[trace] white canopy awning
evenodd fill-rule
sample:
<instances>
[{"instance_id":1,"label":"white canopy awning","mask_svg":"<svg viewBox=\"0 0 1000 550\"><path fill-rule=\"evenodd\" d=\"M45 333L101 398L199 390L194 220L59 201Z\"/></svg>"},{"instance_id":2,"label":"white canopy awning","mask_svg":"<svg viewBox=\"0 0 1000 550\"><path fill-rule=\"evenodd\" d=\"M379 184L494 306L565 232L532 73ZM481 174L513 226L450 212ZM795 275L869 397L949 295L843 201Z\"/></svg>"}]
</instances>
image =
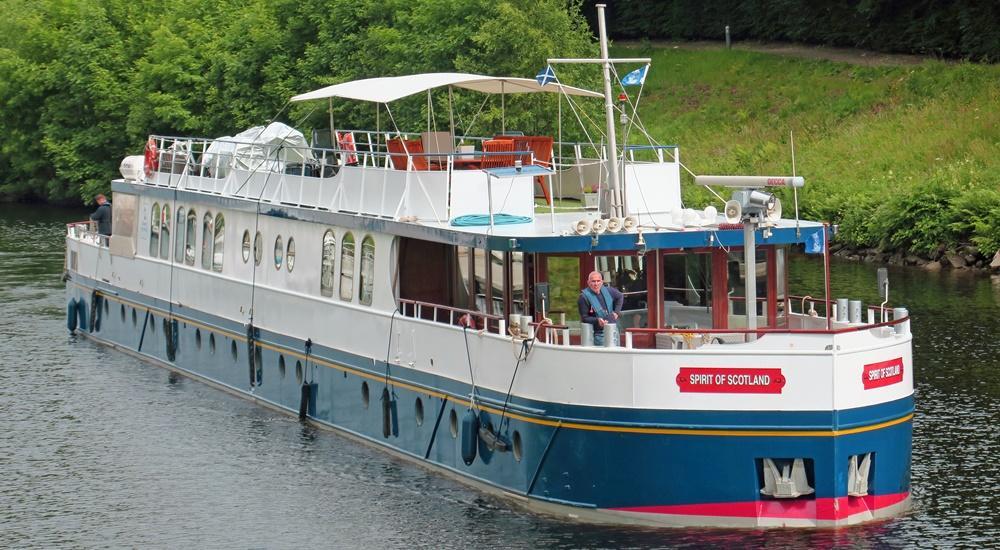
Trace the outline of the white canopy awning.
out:
<instances>
[{"instance_id":1,"label":"white canopy awning","mask_svg":"<svg viewBox=\"0 0 1000 550\"><path fill-rule=\"evenodd\" d=\"M535 79L500 77L460 73L428 73L394 77L384 77L359 80L333 85L292 97L291 101L303 101L336 97L371 102L386 103L435 88L450 86L494 94L550 92L589 97L604 97L600 93L550 82L542 87Z\"/></svg>"}]
</instances>

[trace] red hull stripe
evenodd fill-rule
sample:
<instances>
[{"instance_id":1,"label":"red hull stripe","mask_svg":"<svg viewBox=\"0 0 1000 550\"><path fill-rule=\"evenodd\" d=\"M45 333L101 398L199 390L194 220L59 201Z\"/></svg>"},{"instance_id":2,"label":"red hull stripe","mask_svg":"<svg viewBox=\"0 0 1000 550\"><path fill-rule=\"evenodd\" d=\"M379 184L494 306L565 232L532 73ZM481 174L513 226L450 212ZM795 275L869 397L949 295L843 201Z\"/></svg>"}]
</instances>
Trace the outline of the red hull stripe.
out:
<instances>
[{"instance_id":1,"label":"red hull stripe","mask_svg":"<svg viewBox=\"0 0 1000 550\"><path fill-rule=\"evenodd\" d=\"M616 511L661 514L728 517L805 519L828 520L843 520L860 513L871 512L900 503L910 496L908 492L886 495L870 495L863 497L848 497L822 498L806 500L778 500L676 505L611 508Z\"/></svg>"}]
</instances>

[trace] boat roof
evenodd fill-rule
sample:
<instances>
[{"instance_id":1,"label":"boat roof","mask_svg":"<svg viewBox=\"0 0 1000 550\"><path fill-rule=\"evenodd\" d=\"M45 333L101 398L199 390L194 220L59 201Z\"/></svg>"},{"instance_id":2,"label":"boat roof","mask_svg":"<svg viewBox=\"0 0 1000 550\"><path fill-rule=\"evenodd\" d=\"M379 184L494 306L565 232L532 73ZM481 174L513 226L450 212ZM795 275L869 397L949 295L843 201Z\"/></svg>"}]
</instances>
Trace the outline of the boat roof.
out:
<instances>
[{"instance_id":1,"label":"boat roof","mask_svg":"<svg viewBox=\"0 0 1000 550\"><path fill-rule=\"evenodd\" d=\"M297 102L335 97L339 98L381 103L386 103L436 88L445 87L454 87L492 94L533 93L563 93L576 96L603 98L603 94L584 89L567 86L557 83L539 84L536 80L528 78L500 77L463 73L426 73L402 76L371 78L346 82L329 86L294 96L290 101Z\"/></svg>"}]
</instances>

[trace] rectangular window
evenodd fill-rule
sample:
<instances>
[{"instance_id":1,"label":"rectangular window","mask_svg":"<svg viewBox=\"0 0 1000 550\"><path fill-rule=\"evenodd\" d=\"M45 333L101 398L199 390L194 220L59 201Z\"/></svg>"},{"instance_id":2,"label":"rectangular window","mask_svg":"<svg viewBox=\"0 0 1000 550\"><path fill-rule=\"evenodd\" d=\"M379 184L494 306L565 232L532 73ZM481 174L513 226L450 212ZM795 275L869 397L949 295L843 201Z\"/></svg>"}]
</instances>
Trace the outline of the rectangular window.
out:
<instances>
[{"instance_id":1,"label":"rectangular window","mask_svg":"<svg viewBox=\"0 0 1000 550\"><path fill-rule=\"evenodd\" d=\"M340 290L340 298L345 301L351 301L353 296L353 273L354 267L355 245L354 236L350 233L346 233L344 237L341 249Z\"/></svg>"}]
</instances>

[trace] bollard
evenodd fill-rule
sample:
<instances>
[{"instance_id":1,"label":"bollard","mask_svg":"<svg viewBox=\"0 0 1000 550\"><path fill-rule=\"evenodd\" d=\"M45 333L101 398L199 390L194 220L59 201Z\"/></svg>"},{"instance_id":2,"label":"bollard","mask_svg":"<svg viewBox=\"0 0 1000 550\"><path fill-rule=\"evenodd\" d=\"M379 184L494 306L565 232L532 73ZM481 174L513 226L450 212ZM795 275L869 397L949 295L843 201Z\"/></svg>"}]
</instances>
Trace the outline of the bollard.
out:
<instances>
[{"instance_id":1,"label":"bollard","mask_svg":"<svg viewBox=\"0 0 1000 550\"><path fill-rule=\"evenodd\" d=\"M867 320L868 324L874 324L876 323L875 318L875 309L871 307L869 307L867 311Z\"/></svg>"},{"instance_id":2,"label":"bollard","mask_svg":"<svg viewBox=\"0 0 1000 550\"><path fill-rule=\"evenodd\" d=\"M580 346L594 346L594 339L593 326L589 323L581 323L581 335Z\"/></svg>"},{"instance_id":3,"label":"bollard","mask_svg":"<svg viewBox=\"0 0 1000 550\"><path fill-rule=\"evenodd\" d=\"M850 300L849 305L849 319L850 323L855 324L861 323L862 319L862 304L861 300Z\"/></svg>"},{"instance_id":4,"label":"bollard","mask_svg":"<svg viewBox=\"0 0 1000 550\"><path fill-rule=\"evenodd\" d=\"M609 323L604 326L604 347L608 348L619 347L619 333L617 324L613 323Z\"/></svg>"},{"instance_id":5,"label":"bollard","mask_svg":"<svg viewBox=\"0 0 1000 550\"><path fill-rule=\"evenodd\" d=\"M849 300L845 298L837 298L836 301L836 322L848 322L848 314Z\"/></svg>"},{"instance_id":6,"label":"bollard","mask_svg":"<svg viewBox=\"0 0 1000 550\"><path fill-rule=\"evenodd\" d=\"M731 49L731 47L730 26L726 24L725 29L725 35L726 47L727 49Z\"/></svg>"},{"instance_id":7,"label":"bollard","mask_svg":"<svg viewBox=\"0 0 1000 550\"><path fill-rule=\"evenodd\" d=\"M567 346L571 345L570 344L570 330L567 328L562 330L562 345Z\"/></svg>"},{"instance_id":8,"label":"bollard","mask_svg":"<svg viewBox=\"0 0 1000 550\"><path fill-rule=\"evenodd\" d=\"M909 333L909 321L905 321L905 322L894 325L894 330L897 335L903 335ZM908 316L908 310L903 307L893 308L893 320L901 319Z\"/></svg>"},{"instance_id":9,"label":"bollard","mask_svg":"<svg viewBox=\"0 0 1000 550\"><path fill-rule=\"evenodd\" d=\"M625 345L626 349L632 349L633 347L633 333L627 332L626 330L625 337Z\"/></svg>"}]
</instances>

